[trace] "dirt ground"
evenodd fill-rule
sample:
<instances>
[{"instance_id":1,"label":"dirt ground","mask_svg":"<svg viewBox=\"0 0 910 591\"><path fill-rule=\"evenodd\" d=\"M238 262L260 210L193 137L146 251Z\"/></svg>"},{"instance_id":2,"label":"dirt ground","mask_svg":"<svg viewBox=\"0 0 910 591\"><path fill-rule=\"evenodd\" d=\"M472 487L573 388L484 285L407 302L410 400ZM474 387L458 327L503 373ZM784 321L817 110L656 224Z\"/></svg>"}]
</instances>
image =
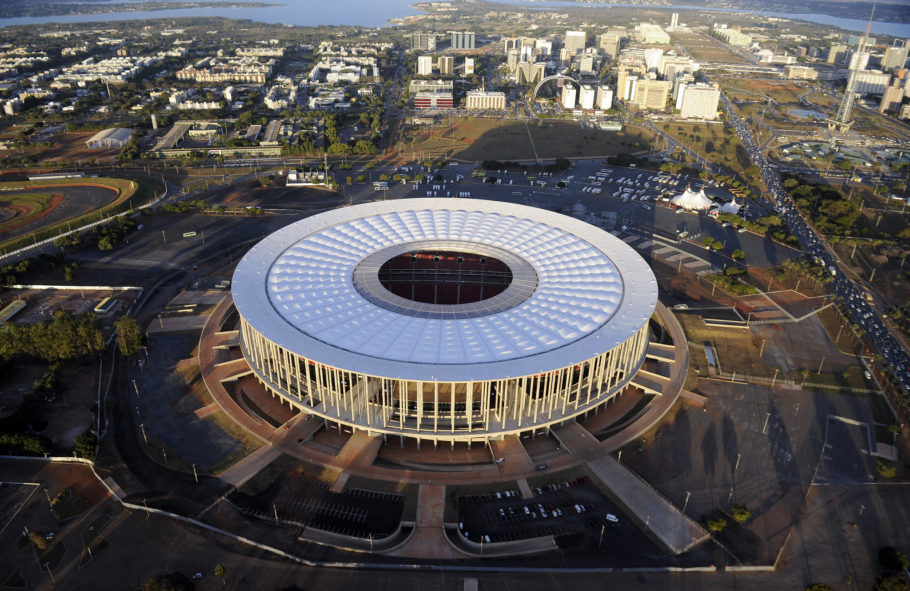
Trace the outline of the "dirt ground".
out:
<instances>
[{"instance_id":1,"label":"dirt ground","mask_svg":"<svg viewBox=\"0 0 910 591\"><path fill-rule=\"evenodd\" d=\"M53 146L44 159L48 161L73 160L85 160L93 157L99 161L108 161L119 155L120 149L88 149L85 142L98 132L96 131L87 131L83 132L74 132L58 134L52 138Z\"/></svg>"},{"instance_id":2,"label":"dirt ground","mask_svg":"<svg viewBox=\"0 0 910 591\"><path fill-rule=\"evenodd\" d=\"M652 137L651 133L637 128L628 128L621 132L611 132L581 128L576 122L548 121L537 124L498 119L464 118L436 127L409 129L400 145L402 154L431 153L435 155L447 154L455 159L479 161L495 156L499 161L514 160L526 160L540 158L605 156L647 149Z\"/></svg>"},{"instance_id":3,"label":"dirt ground","mask_svg":"<svg viewBox=\"0 0 910 591\"><path fill-rule=\"evenodd\" d=\"M347 201L343 196L333 190L304 187L286 187L282 185L275 184L264 187L257 181L247 181L226 188L222 188L212 191L207 198L208 202L214 205L222 204L230 207L244 207L249 206L270 209L279 209L310 208L316 205L322 205L327 208L336 207Z\"/></svg>"}]
</instances>

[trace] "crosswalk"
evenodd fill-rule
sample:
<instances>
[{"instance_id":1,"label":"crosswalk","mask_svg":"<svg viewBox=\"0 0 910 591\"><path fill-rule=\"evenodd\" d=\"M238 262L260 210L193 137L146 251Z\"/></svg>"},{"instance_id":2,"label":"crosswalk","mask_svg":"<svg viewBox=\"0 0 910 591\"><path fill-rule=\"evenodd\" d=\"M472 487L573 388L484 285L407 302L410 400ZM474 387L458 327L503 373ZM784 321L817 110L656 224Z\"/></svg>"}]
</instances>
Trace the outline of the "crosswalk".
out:
<instances>
[{"instance_id":1,"label":"crosswalk","mask_svg":"<svg viewBox=\"0 0 910 591\"><path fill-rule=\"evenodd\" d=\"M679 264L699 276L703 276L722 272L722 269L714 267L711 263L692 254L681 250L671 245L655 241L649 238L635 235L627 235L619 231L611 231L611 233L639 251L649 251L651 255L664 260L666 262Z\"/></svg>"}]
</instances>

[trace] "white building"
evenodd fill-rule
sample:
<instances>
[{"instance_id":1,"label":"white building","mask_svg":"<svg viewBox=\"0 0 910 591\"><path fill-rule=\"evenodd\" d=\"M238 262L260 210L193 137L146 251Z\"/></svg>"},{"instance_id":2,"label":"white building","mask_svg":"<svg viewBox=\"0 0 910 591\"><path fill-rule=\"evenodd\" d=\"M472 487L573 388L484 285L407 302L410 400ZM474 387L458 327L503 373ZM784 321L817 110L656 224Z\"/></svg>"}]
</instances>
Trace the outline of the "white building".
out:
<instances>
[{"instance_id":1,"label":"white building","mask_svg":"<svg viewBox=\"0 0 910 591\"><path fill-rule=\"evenodd\" d=\"M865 70L855 72L855 92L859 94L873 94L880 95L884 93L891 79L891 75L878 70Z\"/></svg>"},{"instance_id":2,"label":"white building","mask_svg":"<svg viewBox=\"0 0 910 591\"><path fill-rule=\"evenodd\" d=\"M561 97L562 107L567 110L575 108L577 93L576 88L570 83L563 85Z\"/></svg>"},{"instance_id":3,"label":"white building","mask_svg":"<svg viewBox=\"0 0 910 591\"><path fill-rule=\"evenodd\" d=\"M465 107L468 110L504 110L506 105L505 93L501 92L495 92L479 90L467 91Z\"/></svg>"},{"instance_id":4,"label":"white building","mask_svg":"<svg viewBox=\"0 0 910 591\"><path fill-rule=\"evenodd\" d=\"M418 56L417 61L417 75L432 75L433 71L433 60L432 56Z\"/></svg>"},{"instance_id":5,"label":"white building","mask_svg":"<svg viewBox=\"0 0 910 591\"><path fill-rule=\"evenodd\" d=\"M716 86L705 84L682 84L677 99L677 107L682 118L693 118L709 120L713 120L717 118L718 105L720 97L720 89Z\"/></svg>"},{"instance_id":6,"label":"white building","mask_svg":"<svg viewBox=\"0 0 910 591\"><path fill-rule=\"evenodd\" d=\"M590 85L582 85L580 90L578 103L580 108L589 110L594 108L594 105L596 92L594 87Z\"/></svg>"},{"instance_id":7,"label":"white building","mask_svg":"<svg viewBox=\"0 0 910 591\"><path fill-rule=\"evenodd\" d=\"M635 32L641 42L645 44L656 44L669 45L671 42L669 35L659 26L651 23L642 23L635 26Z\"/></svg>"},{"instance_id":8,"label":"white building","mask_svg":"<svg viewBox=\"0 0 910 591\"><path fill-rule=\"evenodd\" d=\"M586 43L586 33L583 31L567 31L564 40L564 48L574 55L574 54L584 50Z\"/></svg>"},{"instance_id":9,"label":"white building","mask_svg":"<svg viewBox=\"0 0 910 591\"><path fill-rule=\"evenodd\" d=\"M464 67L464 75L467 76L473 75L475 70L475 62L473 58L465 58Z\"/></svg>"},{"instance_id":10,"label":"white building","mask_svg":"<svg viewBox=\"0 0 910 591\"><path fill-rule=\"evenodd\" d=\"M598 109L605 110L612 108L613 92L608 86L604 85L598 87L595 101Z\"/></svg>"}]
</instances>

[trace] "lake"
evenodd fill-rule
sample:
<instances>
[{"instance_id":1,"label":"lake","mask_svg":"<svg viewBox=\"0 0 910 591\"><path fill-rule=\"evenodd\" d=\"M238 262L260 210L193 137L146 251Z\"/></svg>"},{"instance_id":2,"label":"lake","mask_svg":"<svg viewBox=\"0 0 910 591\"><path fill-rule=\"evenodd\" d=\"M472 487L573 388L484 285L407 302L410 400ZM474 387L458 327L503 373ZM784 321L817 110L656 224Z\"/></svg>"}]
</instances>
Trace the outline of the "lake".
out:
<instances>
[{"instance_id":1,"label":"lake","mask_svg":"<svg viewBox=\"0 0 910 591\"><path fill-rule=\"evenodd\" d=\"M250 8L206 8L172 9L157 11L136 11L98 14L8 18L0 18L0 27L7 26L52 23L74 23L188 17L222 17L301 26L334 25L356 25L372 27L383 27L389 25L387 20L421 13L410 7L418 0L346 0L342 2L326 2L314 0L288 0L287 5ZM764 12L748 10L713 8L712 12L749 13L800 20L861 32L865 31L866 21L854 19L847 19L821 14L795 14ZM632 4L587 4L555 0L540 2L527 2L523 0L499 0L503 3L521 5L531 8L589 7L601 8L618 7L640 7ZM872 21L871 34L910 38L910 24L878 22ZM647 9L659 8L668 11L708 10L702 6L679 5L670 7L640 6Z\"/></svg>"}]
</instances>

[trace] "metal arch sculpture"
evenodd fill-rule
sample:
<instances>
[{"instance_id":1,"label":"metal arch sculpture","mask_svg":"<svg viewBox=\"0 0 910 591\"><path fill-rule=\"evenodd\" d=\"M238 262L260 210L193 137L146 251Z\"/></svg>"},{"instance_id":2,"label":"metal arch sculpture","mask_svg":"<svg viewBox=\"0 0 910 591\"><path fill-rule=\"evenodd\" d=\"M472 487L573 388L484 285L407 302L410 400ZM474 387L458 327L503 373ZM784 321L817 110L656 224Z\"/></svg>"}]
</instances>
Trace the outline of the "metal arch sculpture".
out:
<instances>
[{"instance_id":1,"label":"metal arch sculpture","mask_svg":"<svg viewBox=\"0 0 910 591\"><path fill-rule=\"evenodd\" d=\"M562 74L552 74L554 75L547 76L541 79L535 87L533 94L535 98L536 98L541 87L547 82L554 80L568 80L574 83L579 90L581 89L581 83L577 80L569 76Z\"/></svg>"}]
</instances>

